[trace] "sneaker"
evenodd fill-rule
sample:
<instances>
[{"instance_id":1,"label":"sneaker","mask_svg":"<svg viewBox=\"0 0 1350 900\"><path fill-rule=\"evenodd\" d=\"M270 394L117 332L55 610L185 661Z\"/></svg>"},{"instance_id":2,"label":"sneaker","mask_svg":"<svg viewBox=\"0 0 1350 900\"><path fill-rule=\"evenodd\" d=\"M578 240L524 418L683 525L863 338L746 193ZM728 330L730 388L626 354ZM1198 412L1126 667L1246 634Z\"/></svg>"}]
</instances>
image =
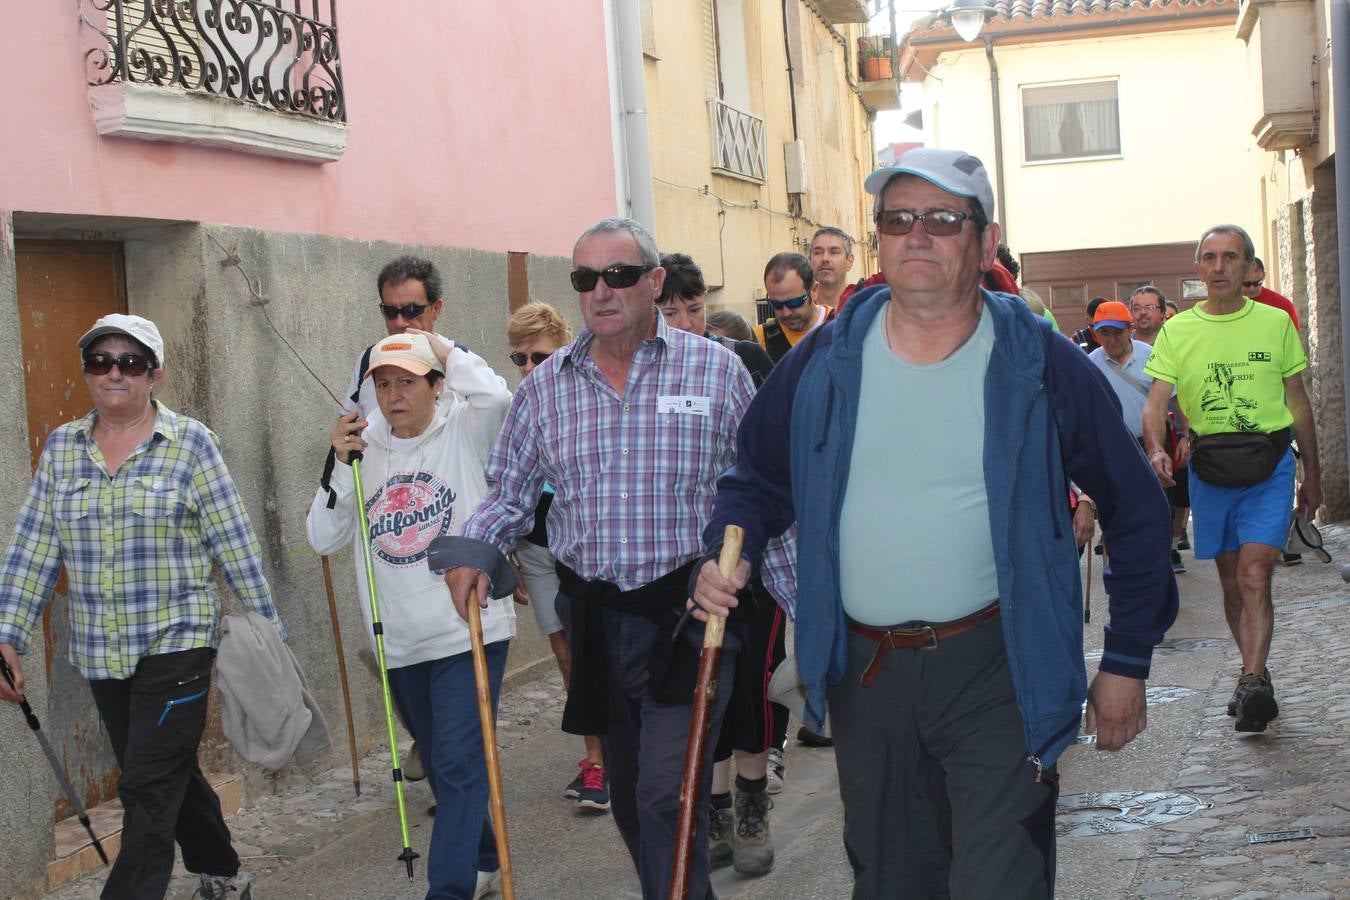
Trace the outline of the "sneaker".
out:
<instances>
[{"instance_id":1,"label":"sneaker","mask_svg":"<svg viewBox=\"0 0 1350 900\"><path fill-rule=\"evenodd\" d=\"M783 788L785 772L785 763L782 749L776 748L769 749L767 767L767 794L780 794Z\"/></svg>"},{"instance_id":2,"label":"sneaker","mask_svg":"<svg viewBox=\"0 0 1350 900\"><path fill-rule=\"evenodd\" d=\"M583 759L578 762L579 771L575 778L568 784L563 793L564 797L570 799L578 799L580 792L585 780L585 775L591 764L588 759Z\"/></svg>"},{"instance_id":3,"label":"sneaker","mask_svg":"<svg viewBox=\"0 0 1350 900\"><path fill-rule=\"evenodd\" d=\"M500 869L492 872L478 871L475 889L473 895L473 900L478 900L487 896L500 893L501 877Z\"/></svg>"},{"instance_id":4,"label":"sneaker","mask_svg":"<svg viewBox=\"0 0 1350 900\"><path fill-rule=\"evenodd\" d=\"M1188 550L1192 549L1188 533L1188 529L1183 528L1183 530L1177 539L1176 549L1181 550Z\"/></svg>"},{"instance_id":5,"label":"sneaker","mask_svg":"<svg viewBox=\"0 0 1350 900\"><path fill-rule=\"evenodd\" d=\"M1179 551L1175 549L1171 551L1171 567L1174 574L1179 574L1187 572Z\"/></svg>"},{"instance_id":6,"label":"sneaker","mask_svg":"<svg viewBox=\"0 0 1350 900\"><path fill-rule=\"evenodd\" d=\"M733 863L733 834L735 830L734 813L732 807L718 808L710 808L709 847L709 861L710 869L715 870Z\"/></svg>"},{"instance_id":7,"label":"sneaker","mask_svg":"<svg viewBox=\"0 0 1350 900\"><path fill-rule=\"evenodd\" d=\"M606 775L603 765L593 764L584 769L581 774L582 782L577 795L577 808L600 811L604 811L610 809L610 800Z\"/></svg>"},{"instance_id":8,"label":"sneaker","mask_svg":"<svg viewBox=\"0 0 1350 900\"><path fill-rule=\"evenodd\" d=\"M832 747L834 743L832 738L815 732L804 725L799 728L797 735L797 740L800 744L811 747Z\"/></svg>"},{"instance_id":9,"label":"sneaker","mask_svg":"<svg viewBox=\"0 0 1350 900\"><path fill-rule=\"evenodd\" d=\"M1285 552L1283 555L1283 564L1286 566L1292 566L1301 564L1302 560L1302 554Z\"/></svg>"},{"instance_id":10,"label":"sneaker","mask_svg":"<svg viewBox=\"0 0 1350 900\"><path fill-rule=\"evenodd\" d=\"M426 774L420 756L418 744L415 740L403 761L401 770L405 779L410 782L425 780Z\"/></svg>"},{"instance_id":11,"label":"sneaker","mask_svg":"<svg viewBox=\"0 0 1350 900\"><path fill-rule=\"evenodd\" d=\"M774 803L766 791L752 792L737 790L735 794L735 827L733 841L733 865L738 873L751 876L762 876L771 871L774 861L774 851L770 838L768 814Z\"/></svg>"},{"instance_id":12,"label":"sneaker","mask_svg":"<svg viewBox=\"0 0 1350 900\"><path fill-rule=\"evenodd\" d=\"M1268 672L1262 675L1251 673L1243 674L1239 680L1235 695L1237 720L1235 724L1235 730L1241 732L1264 732L1269 722L1278 716L1278 705L1275 699L1273 687Z\"/></svg>"},{"instance_id":13,"label":"sneaker","mask_svg":"<svg viewBox=\"0 0 1350 900\"><path fill-rule=\"evenodd\" d=\"M200 873L198 890L191 896L205 900L251 900L251 876L246 871L241 870L232 876L216 876Z\"/></svg>"}]
</instances>

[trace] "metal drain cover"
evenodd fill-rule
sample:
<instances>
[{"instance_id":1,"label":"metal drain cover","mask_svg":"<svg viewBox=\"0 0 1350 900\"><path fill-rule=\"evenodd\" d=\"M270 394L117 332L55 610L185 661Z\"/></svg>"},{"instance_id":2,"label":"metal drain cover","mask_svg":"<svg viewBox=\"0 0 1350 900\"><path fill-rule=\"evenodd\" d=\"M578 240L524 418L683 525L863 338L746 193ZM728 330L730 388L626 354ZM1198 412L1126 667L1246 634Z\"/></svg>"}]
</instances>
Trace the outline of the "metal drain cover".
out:
<instances>
[{"instance_id":1,"label":"metal drain cover","mask_svg":"<svg viewBox=\"0 0 1350 900\"><path fill-rule=\"evenodd\" d=\"M1061 795L1056 806L1057 817L1056 832L1058 837L1081 837L1120 833L1168 823L1188 816L1195 812L1213 806L1194 797L1173 792L1151 791L1121 791Z\"/></svg>"},{"instance_id":2,"label":"metal drain cover","mask_svg":"<svg viewBox=\"0 0 1350 900\"><path fill-rule=\"evenodd\" d=\"M1168 704L1182 700L1194 694L1195 690L1181 686L1173 686L1161 685L1146 688L1146 706L1154 706ZM1086 700L1081 706L1084 712L1086 711ZM1080 738L1079 743L1085 743Z\"/></svg>"},{"instance_id":3,"label":"metal drain cover","mask_svg":"<svg viewBox=\"0 0 1350 900\"><path fill-rule=\"evenodd\" d=\"M1196 637L1194 638L1182 638L1165 640L1156 646L1156 651L1169 653L1192 652L1223 648L1231 644L1233 640L1226 638Z\"/></svg>"}]
</instances>

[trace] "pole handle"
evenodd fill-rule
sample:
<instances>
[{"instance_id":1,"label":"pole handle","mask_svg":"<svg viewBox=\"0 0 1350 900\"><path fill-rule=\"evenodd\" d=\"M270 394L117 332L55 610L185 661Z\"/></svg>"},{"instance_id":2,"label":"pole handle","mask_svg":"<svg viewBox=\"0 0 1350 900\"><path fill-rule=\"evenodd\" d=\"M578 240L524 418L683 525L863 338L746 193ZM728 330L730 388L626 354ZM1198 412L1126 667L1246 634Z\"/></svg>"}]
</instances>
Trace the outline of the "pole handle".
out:
<instances>
[{"instance_id":1,"label":"pole handle","mask_svg":"<svg viewBox=\"0 0 1350 900\"><path fill-rule=\"evenodd\" d=\"M718 562L719 570L724 577L731 577L739 563L744 539L744 531L740 526L730 525L725 527L723 543ZM722 647L726 624L726 617L709 615L705 628L703 648Z\"/></svg>"}]
</instances>

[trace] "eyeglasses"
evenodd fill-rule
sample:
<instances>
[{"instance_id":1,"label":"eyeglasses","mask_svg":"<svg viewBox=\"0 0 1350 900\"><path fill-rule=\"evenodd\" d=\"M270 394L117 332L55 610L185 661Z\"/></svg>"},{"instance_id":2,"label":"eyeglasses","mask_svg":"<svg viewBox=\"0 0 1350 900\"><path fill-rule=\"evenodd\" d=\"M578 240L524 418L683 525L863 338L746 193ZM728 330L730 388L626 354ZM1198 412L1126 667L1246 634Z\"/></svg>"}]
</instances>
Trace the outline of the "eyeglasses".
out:
<instances>
[{"instance_id":1,"label":"eyeglasses","mask_svg":"<svg viewBox=\"0 0 1350 900\"><path fill-rule=\"evenodd\" d=\"M943 209L929 210L921 214L907 209L882 210L876 217L877 232L887 235L906 235L912 230L916 222L921 222L926 233L931 236L950 236L958 234L962 229L964 221L974 217L968 213Z\"/></svg>"},{"instance_id":2,"label":"eyeglasses","mask_svg":"<svg viewBox=\"0 0 1350 900\"><path fill-rule=\"evenodd\" d=\"M552 355L552 352L546 352L538 351L528 354L517 351L509 354L510 361L518 367L523 367L527 361L532 363L536 366L540 365Z\"/></svg>"},{"instance_id":3,"label":"eyeglasses","mask_svg":"<svg viewBox=\"0 0 1350 900\"><path fill-rule=\"evenodd\" d=\"M410 303L400 306L379 303L380 309L386 319L391 320L401 316L407 321L411 321L419 317L429 308L431 304Z\"/></svg>"},{"instance_id":4,"label":"eyeglasses","mask_svg":"<svg viewBox=\"0 0 1350 900\"><path fill-rule=\"evenodd\" d=\"M606 285L614 290L634 286L642 276L656 267L652 265L621 265L611 266L601 271L589 269L577 269L570 273L571 284L580 294L594 290L599 280L603 280Z\"/></svg>"},{"instance_id":5,"label":"eyeglasses","mask_svg":"<svg viewBox=\"0 0 1350 900\"><path fill-rule=\"evenodd\" d=\"M1141 304L1132 307L1132 313L1137 314L1143 312L1156 312L1160 310L1159 306L1155 304Z\"/></svg>"},{"instance_id":6,"label":"eyeglasses","mask_svg":"<svg viewBox=\"0 0 1350 900\"><path fill-rule=\"evenodd\" d=\"M793 309L797 309L809 301L810 297L809 292L798 297L783 301L769 299L768 302L774 310Z\"/></svg>"},{"instance_id":7,"label":"eyeglasses","mask_svg":"<svg viewBox=\"0 0 1350 900\"><path fill-rule=\"evenodd\" d=\"M1261 286L1264 279L1259 279L1251 281L1243 281L1241 285L1245 288L1252 288Z\"/></svg>"},{"instance_id":8,"label":"eyeglasses","mask_svg":"<svg viewBox=\"0 0 1350 900\"><path fill-rule=\"evenodd\" d=\"M99 376L108 374L115 364L123 376L142 376L151 368L149 357L142 354L134 353L124 353L118 356L103 352L93 352L83 355L83 370L89 374Z\"/></svg>"}]
</instances>

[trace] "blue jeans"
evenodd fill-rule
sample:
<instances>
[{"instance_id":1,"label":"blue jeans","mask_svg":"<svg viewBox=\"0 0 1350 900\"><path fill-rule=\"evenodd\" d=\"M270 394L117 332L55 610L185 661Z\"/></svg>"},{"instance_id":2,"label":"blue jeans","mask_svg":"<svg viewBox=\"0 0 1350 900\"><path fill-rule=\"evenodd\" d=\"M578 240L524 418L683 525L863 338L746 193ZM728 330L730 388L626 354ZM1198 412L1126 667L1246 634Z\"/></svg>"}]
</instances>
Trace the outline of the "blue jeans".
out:
<instances>
[{"instance_id":1,"label":"blue jeans","mask_svg":"<svg viewBox=\"0 0 1350 900\"><path fill-rule=\"evenodd\" d=\"M426 863L429 885L427 898L472 898L478 871L496 871L499 866L488 808L488 791L472 659L469 651L449 657L388 670L391 690L406 725L417 742L423 765L438 804ZM503 640L486 645L485 650L495 717L510 641Z\"/></svg>"}]
</instances>

